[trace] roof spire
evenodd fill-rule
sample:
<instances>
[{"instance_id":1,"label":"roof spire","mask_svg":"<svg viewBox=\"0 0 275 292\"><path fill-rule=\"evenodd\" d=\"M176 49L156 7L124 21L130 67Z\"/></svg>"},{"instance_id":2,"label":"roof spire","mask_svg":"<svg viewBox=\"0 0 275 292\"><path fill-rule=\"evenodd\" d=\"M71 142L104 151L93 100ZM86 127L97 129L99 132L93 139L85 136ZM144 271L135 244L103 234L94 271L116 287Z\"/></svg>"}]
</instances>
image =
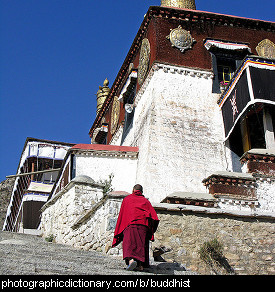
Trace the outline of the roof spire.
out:
<instances>
[{"instance_id":1,"label":"roof spire","mask_svg":"<svg viewBox=\"0 0 275 292\"><path fill-rule=\"evenodd\" d=\"M106 78L103 84L103 88L102 86L99 86L99 89L96 95L97 97L97 114L98 114L102 107L108 95L109 95L110 89L108 86L109 84L109 80Z\"/></svg>"},{"instance_id":2,"label":"roof spire","mask_svg":"<svg viewBox=\"0 0 275 292\"><path fill-rule=\"evenodd\" d=\"M191 9L196 10L195 0L161 0L161 6L173 7L178 8Z\"/></svg>"}]
</instances>

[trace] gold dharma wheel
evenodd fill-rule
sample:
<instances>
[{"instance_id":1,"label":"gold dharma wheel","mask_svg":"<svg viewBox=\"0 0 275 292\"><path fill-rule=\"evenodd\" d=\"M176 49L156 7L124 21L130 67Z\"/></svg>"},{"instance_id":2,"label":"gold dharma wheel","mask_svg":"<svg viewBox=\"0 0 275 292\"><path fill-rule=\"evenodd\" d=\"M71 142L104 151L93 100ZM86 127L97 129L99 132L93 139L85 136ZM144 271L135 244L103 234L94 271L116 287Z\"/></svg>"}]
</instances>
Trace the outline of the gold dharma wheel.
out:
<instances>
[{"instance_id":1,"label":"gold dharma wheel","mask_svg":"<svg viewBox=\"0 0 275 292\"><path fill-rule=\"evenodd\" d=\"M150 43L148 39L146 38L144 38L142 42L140 53L138 71L138 83L141 85L145 79L149 67L150 57Z\"/></svg>"},{"instance_id":2,"label":"gold dharma wheel","mask_svg":"<svg viewBox=\"0 0 275 292\"><path fill-rule=\"evenodd\" d=\"M115 96L113 100L111 116L111 134L113 135L115 132L117 128L119 120L120 110L120 103L117 96Z\"/></svg>"}]
</instances>

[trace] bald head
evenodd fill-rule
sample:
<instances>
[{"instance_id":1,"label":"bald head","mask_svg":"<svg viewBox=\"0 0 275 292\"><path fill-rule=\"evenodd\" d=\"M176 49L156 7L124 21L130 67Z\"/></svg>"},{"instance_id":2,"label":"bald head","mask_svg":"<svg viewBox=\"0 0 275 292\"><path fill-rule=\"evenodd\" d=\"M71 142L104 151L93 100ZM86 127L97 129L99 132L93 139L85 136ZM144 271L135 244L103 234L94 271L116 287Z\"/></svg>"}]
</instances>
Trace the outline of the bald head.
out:
<instances>
[{"instance_id":1,"label":"bald head","mask_svg":"<svg viewBox=\"0 0 275 292\"><path fill-rule=\"evenodd\" d=\"M140 184L136 184L133 188L133 192L134 191L136 190L141 192L142 194L143 192L143 188Z\"/></svg>"}]
</instances>

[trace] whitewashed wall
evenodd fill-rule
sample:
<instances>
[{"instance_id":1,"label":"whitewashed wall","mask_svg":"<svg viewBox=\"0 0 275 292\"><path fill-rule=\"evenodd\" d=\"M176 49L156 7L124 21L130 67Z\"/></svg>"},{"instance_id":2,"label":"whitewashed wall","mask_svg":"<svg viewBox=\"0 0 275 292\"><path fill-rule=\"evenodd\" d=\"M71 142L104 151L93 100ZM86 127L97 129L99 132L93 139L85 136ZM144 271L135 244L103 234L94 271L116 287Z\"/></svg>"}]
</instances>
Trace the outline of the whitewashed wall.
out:
<instances>
[{"instance_id":1,"label":"whitewashed wall","mask_svg":"<svg viewBox=\"0 0 275 292\"><path fill-rule=\"evenodd\" d=\"M258 178L257 181L257 196L259 203L260 209L263 211L271 212L275 213L275 178L272 179L268 178L262 179Z\"/></svg>"},{"instance_id":2,"label":"whitewashed wall","mask_svg":"<svg viewBox=\"0 0 275 292\"><path fill-rule=\"evenodd\" d=\"M108 179L109 175L113 174L112 187L114 191L122 191L131 192L136 180L137 156L135 153L132 155L126 155L122 153L112 154L99 154L87 152L88 153L78 154L75 155L76 163L76 176L86 175L92 178L96 181L104 180Z\"/></svg>"},{"instance_id":3,"label":"whitewashed wall","mask_svg":"<svg viewBox=\"0 0 275 292\"><path fill-rule=\"evenodd\" d=\"M99 185L95 184L93 180L85 176L79 176L74 179L60 192L52 199L44 205L42 209L41 228L43 237L53 236L55 242L69 245L83 249L91 249L115 255L121 254L121 246L111 249L114 230L122 201L126 194L121 195L117 194L113 194L103 197L103 188Z\"/></svg>"},{"instance_id":4,"label":"whitewashed wall","mask_svg":"<svg viewBox=\"0 0 275 292\"><path fill-rule=\"evenodd\" d=\"M148 77L136 97L136 107L133 127L123 145L138 146L140 151L137 172L137 181L143 185L145 193L152 201L159 202L169 194L176 191L195 192L207 192L201 181L213 172L226 169L225 151L223 142L224 136L223 121L220 109L217 104L217 95L212 93L212 80L213 76L211 72L166 65L155 64L151 70Z\"/></svg>"}]
</instances>

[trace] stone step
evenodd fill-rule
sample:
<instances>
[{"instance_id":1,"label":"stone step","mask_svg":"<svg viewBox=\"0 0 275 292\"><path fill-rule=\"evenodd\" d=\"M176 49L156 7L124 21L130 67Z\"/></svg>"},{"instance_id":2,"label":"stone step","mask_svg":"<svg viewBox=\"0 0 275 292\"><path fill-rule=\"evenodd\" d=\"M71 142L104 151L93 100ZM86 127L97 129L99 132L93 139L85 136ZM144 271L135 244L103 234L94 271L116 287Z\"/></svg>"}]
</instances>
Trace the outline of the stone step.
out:
<instances>
[{"instance_id":1,"label":"stone step","mask_svg":"<svg viewBox=\"0 0 275 292\"><path fill-rule=\"evenodd\" d=\"M10 275L14 274L21 275L39 274L44 275L50 274L55 275L123 275L137 273L131 272L125 270L125 265L123 260L97 252L80 250L66 245L46 242L43 238L36 236L17 233L4 232L0 232L0 255L1 261L0 270L0 274L5 275ZM178 264L166 263L159 264L154 262L148 272L140 273L141 274L192 274L192 272L185 271L184 267Z\"/></svg>"},{"instance_id":2,"label":"stone step","mask_svg":"<svg viewBox=\"0 0 275 292\"><path fill-rule=\"evenodd\" d=\"M84 251L72 248L68 246L52 243L45 242L42 238L36 236L14 233L0 232L0 252L2 261L0 269L0 274L86 274L117 274L126 273L128 272L123 270L124 267L122 262L114 258L92 251Z\"/></svg>"}]
</instances>

